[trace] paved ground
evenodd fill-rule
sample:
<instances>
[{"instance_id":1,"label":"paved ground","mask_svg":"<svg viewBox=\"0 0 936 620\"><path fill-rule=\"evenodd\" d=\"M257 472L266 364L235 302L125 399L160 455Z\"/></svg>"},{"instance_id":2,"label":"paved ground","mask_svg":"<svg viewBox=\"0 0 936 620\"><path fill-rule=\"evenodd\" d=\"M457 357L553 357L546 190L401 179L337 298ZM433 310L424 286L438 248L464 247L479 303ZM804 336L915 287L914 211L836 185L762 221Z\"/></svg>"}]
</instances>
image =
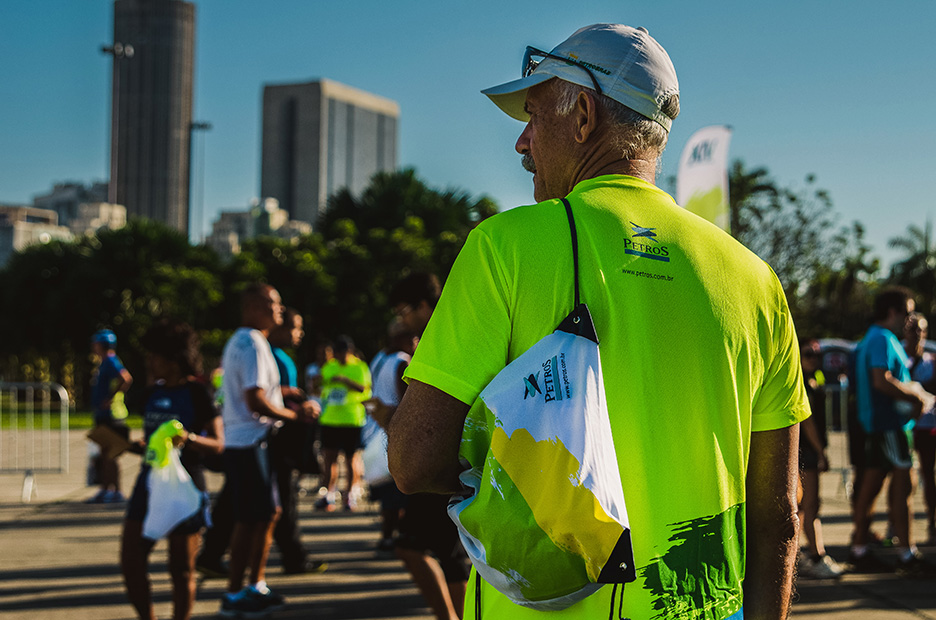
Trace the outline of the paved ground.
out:
<instances>
[{"instance_id":1,"label":"paved ground","mask_svg":"<svg viewBox=\"0 0 936 620\"><path fill-rule=\"evenodd\" d=\"M93 491L84 486L85 445L81 432L70 433L71 463L69 474L38 474L37 495L28 505L21 502L22 476L0 475L0 615L4 620L25 619L110 620L134 617L124 595L116 560L123 507L82 504ZM377 516L372 512L325 514L311 511L311 497L302 500L302 534L310 549L331 564L328 572L312 576L282 576L275 551L270 561L269 582L287 597L289 605L274 618L363 619L411 619L432 617L396 559L375 553ZM936 619L936 579L912 580L886 575L848 575L840 581L800 582L793 617L805 620L879 619L883 620ZM823 477L826 536L832 556L842 559L847 555L846 543L850 530L847 501L840 474L831 472ZM165 546L162 542L152 554L152 571L157 613L168 618L170 605ZM213 618L223 586L221 581L208 581L201 586L194 618ZM135 470L133 456L123 458L125 486L129 489ZM832 463L843 463L844 455L838 437L833 437ZM922 533L922 503L917 500L916 530ZM884 550L884 559L895 561L893 551ZM922 549L936 560L936 548Z\"/></svg>"}]
</instances>

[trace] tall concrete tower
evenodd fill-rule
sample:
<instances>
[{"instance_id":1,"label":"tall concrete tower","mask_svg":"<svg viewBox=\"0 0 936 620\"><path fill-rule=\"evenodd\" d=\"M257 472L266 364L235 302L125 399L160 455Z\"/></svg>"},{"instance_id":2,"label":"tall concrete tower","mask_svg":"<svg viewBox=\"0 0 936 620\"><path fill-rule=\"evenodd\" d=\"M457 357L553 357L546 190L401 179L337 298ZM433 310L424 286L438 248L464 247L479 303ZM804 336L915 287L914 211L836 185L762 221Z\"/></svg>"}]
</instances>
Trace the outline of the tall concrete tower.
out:
<instances>
[{"instance_id":1,"label":"tall concrete tower","mask_svg":"<svg viewBox=\"0 0 936 620\"><path fill-rule=\"evenodd\" d=\"M186 234L189 226L187 200L193 96L195 8L192 3L179 0L114 0L114 45L108 50L113 56L111 167L111 200L126 206L128 217L141 216L160 221ZM127 46L132 46L132 55L126 53Z\"/></svg>"},{"instance_id":2,"label":"tall concrete tower","mask_svg":"<svg viewBox=\"0 0 936 620\"><path fill-rule=\"evenodd\" d=\"M291 219L310 223L314 225L329 196L345 186L356 194L361 192L375 173L396 169L399 106L394 101L325 79L308 83L276 85L265 85L263 93L261 195L278 199L280 207L287 211Z\"/></svg>"}]
</instances>

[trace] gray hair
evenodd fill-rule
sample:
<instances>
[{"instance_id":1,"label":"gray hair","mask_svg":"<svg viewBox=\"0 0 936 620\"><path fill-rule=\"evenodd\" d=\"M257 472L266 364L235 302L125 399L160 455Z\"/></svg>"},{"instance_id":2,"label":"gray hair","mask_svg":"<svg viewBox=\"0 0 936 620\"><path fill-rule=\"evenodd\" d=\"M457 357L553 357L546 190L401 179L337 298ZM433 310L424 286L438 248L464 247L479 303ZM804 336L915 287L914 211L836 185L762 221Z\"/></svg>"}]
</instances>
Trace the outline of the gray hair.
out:
<instances>
[{"instance_id":1,"label":"gray hair","mask_svg":"<svg viewBox=\"0 0 936 620\"><path fill-rule=\"evenodd\" d=\"M656 160L662 155L668 141L668 132L658 123L604 95L596 97L600 107L607 115L612 147L621 153L624 159L636 159L645 157L644 153L650 152ZM579 93L586 92L597 95L595 90L559 79L551 79L551 83L556 97L556 114L563 117L568 115L573 110ZM673 94L663 101L661 108L665 115L674 120L679 113L679 94Z\"/></svg>"}]
</instances>

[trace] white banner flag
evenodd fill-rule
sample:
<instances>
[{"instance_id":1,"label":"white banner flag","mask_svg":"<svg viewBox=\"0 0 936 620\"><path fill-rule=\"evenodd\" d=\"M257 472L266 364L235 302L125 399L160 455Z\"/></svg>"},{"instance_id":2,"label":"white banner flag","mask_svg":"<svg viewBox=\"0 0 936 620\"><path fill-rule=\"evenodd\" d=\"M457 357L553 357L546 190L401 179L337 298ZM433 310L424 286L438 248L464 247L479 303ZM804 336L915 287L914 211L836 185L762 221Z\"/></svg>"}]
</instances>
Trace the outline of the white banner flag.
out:
<instances>
[{"instance_id":1,"label":"white banner flag","mask_svg":"<svg viewBox=\"0 0 936 620\"><path fill-rule=\"evenodd\" d=\"M677 178L676 201L688 210L730 232L730 222L727 160L732 128L723 125L704 127L691 136L681 155Z\"/></svg>"}]
</instances>

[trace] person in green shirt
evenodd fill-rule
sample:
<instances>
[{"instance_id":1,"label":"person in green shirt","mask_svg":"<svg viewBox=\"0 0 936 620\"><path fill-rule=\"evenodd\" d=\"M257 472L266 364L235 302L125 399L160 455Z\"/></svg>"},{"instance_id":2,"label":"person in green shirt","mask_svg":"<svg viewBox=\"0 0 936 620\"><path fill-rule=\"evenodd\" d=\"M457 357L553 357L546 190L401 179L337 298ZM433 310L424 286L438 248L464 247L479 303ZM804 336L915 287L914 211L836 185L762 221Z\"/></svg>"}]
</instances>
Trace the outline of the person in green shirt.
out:
<instances>
[{"instance_id":1,"label":"person in green shirt","mask_svg":"<svg viewBox=\"0 0 936 620\"><path fill-rule=\"evenodd\" d=\"M372 381L368 365L354 354L354 342L347 336L339 336L334 345L334 357L322 367L322 398L323 408L319 421L320 435L323 459L323 474L322 485L328 493L315 504L318 509L334 510L337 480L332 468L338 461L339 454L343 453L351 469L350 489L341 496L344 509L351 510L361 491L362 465L358 453L361 448L361 431L366 420L364 402L370 398Z\"/></svg>"},{"instance_id":2,"label":"person in green shirt","mask_svg":"<svg viewBox=\"0 0 936 620\"><path fill-rule=\"evenodd\" d=\"M535 205L515 208L486 219L471 232L454 265L406 375L410 385L389 423L389 468L402 492L460 492L458 449L466 416L473 401L497 373L552 331L571 310L574 277L569 224L561 198L569 201L577 229L580 297L589 306L598 336L608 410L631 531L638 579L624 588L620 612L631 618L782 619L789 610L798 532L796 510L798 423L810 414L801 372L796 334L780 283L769 266L720 229L683 209L654 184L657 167L680 102L675 71L666 51L645 30L611 23L584 27L550 52L528 47L520 79L483 92L508 115L527 123L515 145L525 168L532 173ZM540 612L516 605L473 573L466 592L465 618L556 619L608 617L614 591L609 585L562 611Z\"/></svg>"}]
</instances>

